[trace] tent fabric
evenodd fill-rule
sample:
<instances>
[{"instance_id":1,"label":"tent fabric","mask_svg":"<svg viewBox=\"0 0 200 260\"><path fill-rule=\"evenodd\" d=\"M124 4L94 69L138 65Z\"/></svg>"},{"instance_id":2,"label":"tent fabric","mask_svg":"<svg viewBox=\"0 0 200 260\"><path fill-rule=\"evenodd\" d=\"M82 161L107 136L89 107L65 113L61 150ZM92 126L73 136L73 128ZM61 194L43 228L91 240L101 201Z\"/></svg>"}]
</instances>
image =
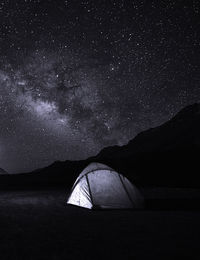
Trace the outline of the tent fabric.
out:
<instances>
[{"instance_id":1,"label":"tent fabric","mask_svg":"<svg viewBox=\"0 0 200 260\"><path fill-rule=\"evenodd\" d=\"M68 199L67 203L70 204L91 209L94 208L100 208L104 209L109 208L142 208L143 204L143 198L139 191L127 178L113 170L113 169L103 164L97 163L90 163L81 173L75 182L70 195Z\"/></svg>"},{"instance_id":2,"label":"tent fabric","mask_svg":"<svg viewBox=\"0 0 200 260\"><path fill-rule=\"evenodd\" d=\"M92 208L92 203L89 191L88 185L86 179L85 175L84 178L82 178L81 182L77 183L71 195L69 201L68 199L68 203L76 205L87 208Z\"/></svg>"}]
</instances>

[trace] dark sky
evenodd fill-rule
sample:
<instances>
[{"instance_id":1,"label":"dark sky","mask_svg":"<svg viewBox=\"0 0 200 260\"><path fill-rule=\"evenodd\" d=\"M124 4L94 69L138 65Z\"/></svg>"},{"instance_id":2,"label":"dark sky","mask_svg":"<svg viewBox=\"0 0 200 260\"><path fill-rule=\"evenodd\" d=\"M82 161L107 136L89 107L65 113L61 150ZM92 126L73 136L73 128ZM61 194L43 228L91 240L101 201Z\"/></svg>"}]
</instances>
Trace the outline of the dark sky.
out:
<instances>
[{"instance_id":1,"label":"dark sky","mask_svg":"<svg viewBox=\"0 0 200 260\"><path fill-rule=\"evenodd\" d=\"M159 125L170 118L179 110L188 104L200 101L200 5L198 0L178 1L164 1L92 0L88 1L60 0L7 0L0 2L0 157L0 166L10 172L20 172L32 170L49 164L56 160L79 159L96 154L103 147L116 144L121 145L126 143L142 130Z\"/></svg>"}]
</instances>

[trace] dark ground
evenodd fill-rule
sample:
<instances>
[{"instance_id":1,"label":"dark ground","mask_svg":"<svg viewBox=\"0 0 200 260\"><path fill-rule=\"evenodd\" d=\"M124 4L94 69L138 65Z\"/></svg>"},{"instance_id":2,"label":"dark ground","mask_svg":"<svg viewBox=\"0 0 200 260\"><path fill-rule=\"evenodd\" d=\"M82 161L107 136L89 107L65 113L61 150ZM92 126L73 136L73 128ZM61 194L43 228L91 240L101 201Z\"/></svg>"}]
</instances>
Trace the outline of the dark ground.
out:
<instances>
[{"instance_id":1,"label":"dark ground","mask_svg":"<svg viewBox=\"0 0 200 260\"><path fill-rule=\"evenodd\" d=\"M196 189L143 189L146 200L146 208L140 211L122 210L93 211L66 205L67 191L63 190L17 191L0 191L0 260L31 259L116 259L179 259L200 259L200 253L199 249L200 241L200 191Z\"/></svg>"}]
</instances>

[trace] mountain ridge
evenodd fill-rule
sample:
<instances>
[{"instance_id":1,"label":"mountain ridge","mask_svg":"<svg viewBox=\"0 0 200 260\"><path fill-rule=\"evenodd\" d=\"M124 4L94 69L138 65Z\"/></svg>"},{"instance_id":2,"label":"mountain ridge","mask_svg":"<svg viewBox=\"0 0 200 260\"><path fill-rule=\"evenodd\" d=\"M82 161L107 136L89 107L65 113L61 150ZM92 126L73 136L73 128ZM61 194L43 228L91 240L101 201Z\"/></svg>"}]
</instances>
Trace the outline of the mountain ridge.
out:
<instances>
[{"instance_id":1,"label":"mountain ridge","mask_svg":"<svg viewBox=\"0 0 200 260\"><path fill-rule=\"evenodd\" d=\"M196 170L198 166L198 160L200 153L200 104L196 103L186 107L181 110L171 119L160 126L141 132L134 138L125 145L121 146L113 146L104 148L96 155L85 160L73 161L57 161L47 167L25 174L20 174L9 179L18 184L20 178L25 183L29 183L29 185L65 185L70 187L83 169L91 162L97 162L104 163L128 177L132 181L139 185L174 186L196 186L200 187L199 175Z\"/></svg>"},{"instance_id":2,"label":"mountain ridge","mask_svg":"<svg viewBox=\"0 0 200 260\"><path fill-rule=\"evenodd\" d=\"M9 174L2 168L0 168L0 175L3 174Z\"/></svg>"}]
</instances>

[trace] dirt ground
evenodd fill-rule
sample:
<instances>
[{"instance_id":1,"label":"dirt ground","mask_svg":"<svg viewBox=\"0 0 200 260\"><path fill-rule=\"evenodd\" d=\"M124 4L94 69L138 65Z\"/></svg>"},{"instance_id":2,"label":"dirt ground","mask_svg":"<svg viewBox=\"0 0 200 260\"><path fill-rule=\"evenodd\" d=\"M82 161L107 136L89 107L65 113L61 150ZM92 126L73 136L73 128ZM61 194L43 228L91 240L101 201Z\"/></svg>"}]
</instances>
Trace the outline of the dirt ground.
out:
<instances>
[{"instance_id":1,"label":"dirt ground","mask_svg":"<svg viewBox=\"0 0 200 260\"><path fill-rule=\"evenodd\" d=\"M145 209L137 211L127 210L121 210L93 211L67 205L66 204L67 191L63 190L23 191L0 191L0 259L19 260L39 259L43 260L62 259L158 259L188 259L200 259L200 253L199 249L200 241L200 204L197 205L200 196L199 191L191 191L187 192L177 189L170 193L163 189L151 190L146 189L144 193L147 203ZM172 203L173 199L176 203Z\"/></svg>"}]
</instances>

